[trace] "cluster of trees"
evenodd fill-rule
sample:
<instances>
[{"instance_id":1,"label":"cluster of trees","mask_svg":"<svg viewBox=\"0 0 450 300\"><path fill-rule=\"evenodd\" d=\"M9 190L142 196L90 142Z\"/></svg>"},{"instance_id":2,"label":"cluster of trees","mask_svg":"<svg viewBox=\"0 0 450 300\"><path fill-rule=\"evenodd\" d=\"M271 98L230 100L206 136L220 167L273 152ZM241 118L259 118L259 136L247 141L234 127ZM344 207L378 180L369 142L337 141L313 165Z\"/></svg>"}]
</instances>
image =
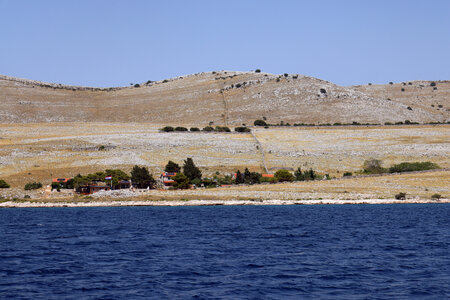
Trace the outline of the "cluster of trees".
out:
<instances>
[{"instance_id":1,"label":"cluster of trees","mask_svg":"<svg viewBox=\"0 0 450 300\"><path fill-rule=\"evenodd\" d=\"M319 179L323 179L325 177L319 175L311 168L308 170L303 172L299 166L293 175L290 171L283 169L279 170L275 173L273 177L263 177L261 173L250 172L247 167L243 173L238 170L235 177L234 184L249 184L272 183L282 182L303 181L307 181ZM328 180L329 176L324 175Z\"/></svg>"},{"instance_id":2,"label":"cluster of trees","mask_svg":"<svg viewBox=\"0 0 450 300\"><path fill-rule=\"evenodd\" d=\"M161 132L189 132L187 131L194 132L231 132L230 128L226 126L217 126L213 127L211 126L207 126L202 129L201 129L197 127L191 127L189 130L188 128L179 126L174 128L175 127L170 126L166 126L160 129ZM235 130L237 132L248 132L252 131L248 128L244 126L245 127L236 127Z\"/></svg>"},{"instance_id":3,"label":"cluster of trees","mask_svg":"<svg viewBox=\"0 0 450 300\"><path fill-rule=\"evenodd\" d=\"M425 162L404 162L397 164L395 164L388 168L384 168L382 165L382 160L373 159L371 160L366 160L363 165L363 173L368 174L394 173L408 172L415 171L422 171L427 170L440 169L440 166L436 164L429 161Z\"/></svg>"},{"instance_id":4,"label":"cluster of trees","mask_svg":"<svg viewBox=\"0 0 450 300\"><path fill-rule=\"evenodd\" d=\"M254 126L262 126L266 128L270 126L296 126L294 127L301 126L355 126L357 125L366 126L383 125L379 123L362 123L354 121L350 123L343 123L339 122L331 123L321 123L317 124L305 123L295 123L291 125L289 122L280 121L279 123L275 124L269 124L266 120L259 119L254 121ZM420 123L408 120L403 121L393 122L385 122L384 125L415 125ZM429 123L423 123L426 124L445 124L445 122L431 122ZM408 106L408 110L412 110L412 108Z\"/></svg>"}]
</instances>

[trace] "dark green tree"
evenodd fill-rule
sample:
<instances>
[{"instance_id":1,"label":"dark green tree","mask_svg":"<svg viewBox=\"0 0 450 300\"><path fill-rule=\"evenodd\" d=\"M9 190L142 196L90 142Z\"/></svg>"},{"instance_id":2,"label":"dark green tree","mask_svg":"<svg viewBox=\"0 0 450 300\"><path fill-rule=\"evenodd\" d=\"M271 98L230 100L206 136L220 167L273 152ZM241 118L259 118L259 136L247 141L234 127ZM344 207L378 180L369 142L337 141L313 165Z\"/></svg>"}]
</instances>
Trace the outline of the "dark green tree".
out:
<instances>
[{"instance_id":1,"label":"dark green tree","mask_svg":"<svg viewBox=\"0 0 450 300\"><path fill-rule=\"evenodd\" d=\"M173 188L178 189L188 189L190 188L189 179L187 176L182 173L177 173L176 175L171 178L175 181Z\"/></svg>"},{"instance_id":2,"label":"dark green tree","mask_svg":"<svg viewBox=\"0 0 450 300\"><path fill-rule=\"evenodd\" d=\"M249 184L255 184L259 183L262 175L260 173L254 172L250 172L247 167L244 172L244 183Z\"/></svg>"},{"instance_id":3,"label":"dark green tree","mask_svg":"<svg viewBox=\"0 0 450 300\"><path fill-rule=\"evenodd\" d=\"M240 171L239 169L236 173L235 184L240 184L244 183L244 179L243 175Z\"/></svg>"},{"instance_id":4,"label":"dark green tree","mask_svg":"<svg viewBox=\"0 0 450 300\"><path fill-rule=\"evenodd\" d=\"M201 180L202 174L199 168L195 166L194 162L193 162L192 158L187 158L184 162L183 169L183 173L187 176L189 180L193 180L197 178Z\"/></svg>"},{"instance_id":5,"label":"dark green tree","mask_svg":"<svg viewBox=\"0 0 450 300\"><path fill-rule=\"evenodd\" d=\"M136 165L132 169L131 173L131 177L132 183L136 185L139 188L145 188L149 187L150 188L154 188L156 182L152 175L151 175L146 167L140 167Z\"/></svg>"},{"instance_id":6,"label":"dark green tree","mask_svg":"<svg viewBox=\"0 0 450 300\"><path fill-rule=\"evenodd\" d=\"M302 172L300 167L299 166L295 172L294 171L295 180L298 181L304 181L305 179L304 174Z\"/></svg>"},{"instance_id":7,"label":"dark green tree","mask_svg":"<svg viewBox=\"0 0 450 300\"><path fill-rule=\"evenodd\" d=\"M170 172L179 173L181 171L181 167L176 163L172 161L169 160L169 161L165 167L165 172Z\"/></svg>"}]
</instances>

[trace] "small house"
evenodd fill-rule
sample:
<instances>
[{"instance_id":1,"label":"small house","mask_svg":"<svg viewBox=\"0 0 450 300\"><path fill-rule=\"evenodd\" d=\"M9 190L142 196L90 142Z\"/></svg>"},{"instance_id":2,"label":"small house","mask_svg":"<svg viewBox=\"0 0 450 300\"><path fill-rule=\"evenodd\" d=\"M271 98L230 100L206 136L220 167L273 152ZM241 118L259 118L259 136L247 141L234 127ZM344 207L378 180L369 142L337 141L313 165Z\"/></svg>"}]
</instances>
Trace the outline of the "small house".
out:
<instances>
[{"instance_id":1,"label":"small house","mask_svg":"<svg viewBox=\"0 0 450 300\"><path fill-rule=\"evenodd\" d=\"M178 173L174 172L164 172L166 173L162 173L160 177L160 181L162 182L164 188L168 188L172 186L175 182L173 179L173 177Z\"/></svg>"}]
</instances>

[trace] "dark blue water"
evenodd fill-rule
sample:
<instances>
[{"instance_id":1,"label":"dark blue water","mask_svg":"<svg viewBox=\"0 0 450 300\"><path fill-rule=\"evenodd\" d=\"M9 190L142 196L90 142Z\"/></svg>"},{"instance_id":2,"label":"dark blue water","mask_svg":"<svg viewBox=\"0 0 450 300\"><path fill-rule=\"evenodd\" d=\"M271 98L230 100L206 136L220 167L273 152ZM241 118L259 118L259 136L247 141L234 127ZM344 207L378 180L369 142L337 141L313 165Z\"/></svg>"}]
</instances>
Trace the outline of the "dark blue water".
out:
<instances>
[{"instance_id":1,"label":"dark blue water","mask_svg":"<svg viewBox=\"0 0 450 300\"><path fill-rule=\"evenodd\" d=\"M360 205L338 206L273 206L155 207L0 209L0 298L55 299L121 299L125 298L182 299L411 299L444 299L450 297L450 205Z\"/></svg>"}]
</instances>

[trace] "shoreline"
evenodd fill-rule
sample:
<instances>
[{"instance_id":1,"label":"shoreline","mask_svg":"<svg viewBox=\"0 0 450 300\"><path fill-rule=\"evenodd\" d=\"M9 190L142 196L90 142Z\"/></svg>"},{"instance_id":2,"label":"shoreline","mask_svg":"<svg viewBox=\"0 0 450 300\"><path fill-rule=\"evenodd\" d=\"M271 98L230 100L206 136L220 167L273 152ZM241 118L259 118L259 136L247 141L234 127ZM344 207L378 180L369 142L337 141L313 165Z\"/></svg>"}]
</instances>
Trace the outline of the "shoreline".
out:
<instances>
[{"instance_id":1,"label":"shoreline","mask_svg":"<svg viewBox=\"0 0 450 300\"><path fill-rule=\"evenodd\" d=\"M6 201L0 203L0 208L32 208L55 207L111 207L134 206L239 206L244 205L248 206L255 205L344 205L373 204L435 204L450 203L450 199L430 200L432 199L408 199L404 200L388 199L366 199L348 200L325 199L321 200L121 200L99 201L60 202L46 201L39 202L37 201Z\"/></svg>"}]
</instances>

